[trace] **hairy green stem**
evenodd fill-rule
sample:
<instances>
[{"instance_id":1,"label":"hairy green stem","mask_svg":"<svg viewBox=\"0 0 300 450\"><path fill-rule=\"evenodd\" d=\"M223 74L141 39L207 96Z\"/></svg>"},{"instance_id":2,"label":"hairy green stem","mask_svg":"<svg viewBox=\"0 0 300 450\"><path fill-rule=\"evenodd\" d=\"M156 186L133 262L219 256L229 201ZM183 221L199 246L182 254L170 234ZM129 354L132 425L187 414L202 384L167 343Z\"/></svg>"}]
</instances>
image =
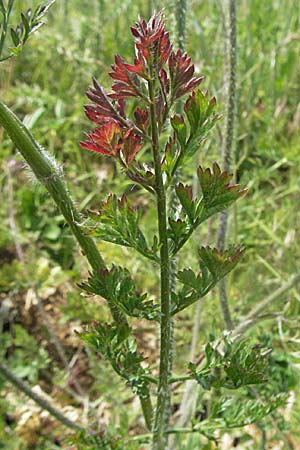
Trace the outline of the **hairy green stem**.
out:
<instances>
[{"instance_id":1,"label":"hairy green stem","mask_svg":"<svg viewBox=\"0 0 300 450\"><path fill-rule=\"evenodd\" d=\"M223 153L223 169L227 171L230 170L231 164L232 151L234 134L234 124L236 100L236 66L237 54L236 50L237 46L236 27L236 0L229 0L229 49L228 72L229 76L228 83L229 83L228 87L226 103L226 116L225 135ZM227 329L233 329L233 324L228 303L226 279L220 280L219 289L219 298L225 325ZM228 214L226 211L220 214L220 218L218 230L217 247L221 250L224 248L226 237L228 218Z\"/></svg>"},{"instance_id":2,"label":"hairy green stem","mask_svg":"<svg viewBox=\"0 0 300 450\"><path fill-rule=\"evenodd\" d=\"M158 388L157 395L157 406L154 427L154 434L153 449L158 450L165 450L166 446L166 441L165 430L167 426L166 420L169 395L169 387L168 383L171 345L171 326L170 303L170 268L169 253L167 235L167 216L166 195L163 181L161 165L161 158L159 148L159 143L158 128L156 116L155 93L155 81L152 79L153 75L151 72L151 78L148 82L148 86L150 102L151 129L152 141L152 148L154 161L156 188L158 223L159 238L161 245L160 253L161 301L161 312L162 314L160 328L160 367Z\"/></svg>"},{"instance_id":3,"label":"hairy green stem","mask_svg":"<svg viewBox=\"0 0 300 450\"><path fill-rule=\"evenodd\" d=\"M68 224L74 236L79 244L91 267L96 272L101 268L105 268L105 263L93 240L83 233L79 225L82 219L71 198L63 178L63 172L55 163L47 153L35 140L30 132L7 106L0 102L0 123L7 132L13 142L14 143L37 178L46 188ZM140 399L141 401L143 412L146 412L145 420L148 426L152 419L152 408L150 396ZM114 320L117 324L128 323L125 316L113 303L108 303Z\"/></svg>"},{"instance_id":4,"label":"hairy green stem","mask_svg":"<svg viewBox=\"0 0 300 450\"><path fill-rule=\"evenodd\" d=\"M105 267L104 261L92 239L84 235L79 225L82 219L75 207L65 184L62 171L45 151L34 139L32 135L24 125L7 106L0 102L0 123L7 132L13 142L14 143L37 178L46 188L57 205L64 217L87 259L94 270L98 270Z\"/></svg>"},{"instance_id":5,"label":"hairy green stem","mask_svg":"<svg viewBox=\"0 0 300 450\"><path fill-rule=\"evenodd\" d=\"M184 52L185 46L186 13L186 0L176 0L176 9L175 13L176 17L177 39L178 47ZM170 261L170 286L171 292L175 292L177 281L176 276L178 261L178 256L176 254ZM170 345L171 347L169 357L169 376L172 376L174 353L174 319L172 317L170 327L171 327L170 336ZM170 195L168 209L171 213L171 215L175 215L180 205L179 200L174 189L172 189ZM171 389L169 391L168 405L166 409L165 421L168 426L171 410L171 395L170 397ZM176 110L179 114L182 110L182 105L180 101L177 105ZM179 173L174 175L173 182L176 186L179 177ZM169 108L166 108L167 112L169 113ZM172 101L170 101L171 105Z\"/></svg>"}]
</instances>

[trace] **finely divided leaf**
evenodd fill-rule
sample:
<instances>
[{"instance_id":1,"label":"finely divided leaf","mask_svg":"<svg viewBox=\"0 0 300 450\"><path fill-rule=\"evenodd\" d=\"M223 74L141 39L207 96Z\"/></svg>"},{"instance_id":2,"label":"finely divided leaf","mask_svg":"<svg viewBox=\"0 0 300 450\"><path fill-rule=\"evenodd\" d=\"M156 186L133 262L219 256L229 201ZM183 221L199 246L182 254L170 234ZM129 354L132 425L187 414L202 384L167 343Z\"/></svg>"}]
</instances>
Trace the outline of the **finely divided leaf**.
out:
<instances>
[{"instance_id":1,"label":"finely divided leaf","mask_svg":"<svg viewBox=\"0 0 300 450\"><path fill-rule=\"evenodd\" d=\"M147 294L139 294L136 289L135 284L128 270L124 268L115 266L113 265L111 269L102 269L97 272L92 273L87 282L80 285L82 289L89 293L101 296L118 307L126 314L132 317L136 317L145 318L149 320L159 320L158 305L154 305L152 301L147 299Z\"/></svg>"},{"instance_id":2,"label":"finely divided leaf","mask_svg":"<svg viewBox=\"0 0 300 450\"><path fill-rule=\"evenodd\" d=\"M185 212L192 223L194 223L193 222L195 218L196 208L196 202L193 198L193 192L191 187L185 186L181 183L179 183L176 187L176 193Z\"/></svg>"},{"instance_id":3,"label":"finely divided leaf","mask_svg":"<svg viewBox=\"0 0 300 450\"><path fill-rule=\"evenodd\" d=\"M216 105L216 100L214 97L209 100L208 93L203 93L200 89L193 92L188 98L184 106L185 117L182 115L176 114L170 119L171 125L174 131L180 150L175 158L172 173L172 177L173 177L177 169L183 165L183 164L192 157L199 148L200 144L204 141L208 132L220 118L220 115L214 114L214 110Z\"/></svg>"},{"instance_id":4,"label":"finely divided leaf","mask_svg":"<svg viewBox=\"0 0 300 450\"><path fill-rule=\"evenodd\" d=\"M190 268L186 268L176 274L178 281L184 286L176 292L172 292L171 296L172 298L172 315L173 315L184 309L206 295L209 291L215 284L212 277L207 277L205 273L199 272L197 274Z\"/></svg>"},{"instance_id":5,"label":"finely divided leaf","mask_svg":"<svg viewBox=\"0 0 300 450\"><path fill-rule=\"evenodd\" d=\"M266 379L265 375L268 363L268 356L271 350L257 345L252 345L247 339L239 340L235 340L228 334L214 342L210 342L206 345L205 352L206 357L202 364L202 368L198 368L193 364L189 366L192 376L204 389L208 390L213 387L231 389L237 389L243 386L265 383Z\"/></svg>"},{"instance_id":6,"label":"finely divided leaf","mask_svg":"<svg viewBox=\"0 0 300 450\"><path fill-rule=\"evenodd\" d=\"M94 323L87 331L80 333L80 337L104 356L110 363L115 372L126 381L126 384L130 386L132 390L140 396L149 396L148 382L144 377L149 373L149 369L142 366L141 363L145 361L145 357L137 352L135 343L130 336L131 331L127 324L119 324L115 325L107 324Z\"/></svg>"},{"instance_id":7,"label":"finely divided leaf","mask_svg":"<svg viewBox=\"0 0 300 450\"><path fill-rule=\"evenodd\" d=\"M201 265L205 266L209 271L212 276L215 283L225 276L234 269L237 264L245 251L245 247L232 246L228 249L223 251L208 246L206 247L201 247L199 250L199 256L201 261Z\"/></svg>"},{"instance_id":8,"label":"finely divided leaf","mask_svg":"<svg viewBox=\"0 0 300 450\"><path fill-rule=\"evenodd\" d=\"M263 401L258 399L252 400L242 399L239 397L222 397L218 402L214 403L210 416L206 419L193 426L193 430L203 434L210 439L215 439L214 434L216 430L226 430L243 427L259 421L267 416L277 409L284 406L287 401L287 395L283 394L278 394L280 395L271 396Z\"/></svg>"},{"instance_id":9,"label":"finely divided leaf","mask_svg":"<svg viewBox=\"0 0 300 450\"><path fill-rule=\"evenodd\" d=\"M177 138L181 146L181 147L185 147L187 131L183 116L178 114L175 114L170 120L172 126L175 132Z\"/></svg>"},{"instance_id":10,"label":"finely divided leaf","mask_svg":"<svg viewBox=\"0 0 300 450\"><path fill-rule=\"evenodd\" d=\"M148 246L147 241L139 226L139 219L140 213L138 209L129 206L125 193L119 200L115 195L109 195L106 201L101 202L101 208L99 212L91 211L89 213L91 221L83 225L87 234L108 242L133 248L143 255L152 260L157 261L158 259L157 252Z\"/></svg>"},{"instance_id":11,"label":"finely divided leaf","mask_svg":"<svg viewBox=\"0 0 300 450\"><path fill-rule=\"evenodd\" d=\"M197 173L202 193L201 212L201 217L202 221L214 214L224 210L239 198L246 194L247 189L240 190L240 184L230 184L233 175L226 171L222 172L218 164L214 162L212 171L208 168L204 169L200 166L198 169Z\"/></svg>"},{"instance_id":12,"label":"finely divided leaf","mask_svg":"<svg viewBox=\"0 0 300 450\"><path fill-rule=\"evenodd\" d=\"M184 185L180 183L175 187L176 193L182 207L183 218L179 211L176 211L177 216L175 220L183 225L179 229L176 225L174 218L169 218L170 229L169 230L169 236L173 242L172 251L174 255L182 246L197 227L211 216L224 210L241 197L246 194L247 189L240 189L240 184L230 184L232 175L225 171L223 173L217 163L214 163L212 172L209 168L204 169L200 166L197 172L202 194L202 198L198 199L193 197L192 188Z\"/></svg>"},{"instance_id":13,"label":"finely divided leaf","mask_svg":"<svg viewBox=\"0 0 300 450\"><path fill-rule=\"evenodd\" d=\"M192 288L199 291L202 289L203 285L203 281L201 275L201 273L195 274L195 272L190 268L186 268L179 272L178 271L177 277L179 281L183 284Z\"/></svg>"},{"instance_id":14,"label":"finely divided leaf","mask_svg":"<svg viewBox=\"0 0 300 450\"><path fill-rule=\"evenodd\" d=\"M239 247L232 247L222 252L214 248L206 247L199 248L200 266L201 272L196 274L192 269L188 268L178 272L176 276L183 287L176 292L172 292L172 313L173 315L184 309L203 297L215 286L217 282L229 273L236 265L244 252L244 249Z\"/></svg>"}]
</instances>

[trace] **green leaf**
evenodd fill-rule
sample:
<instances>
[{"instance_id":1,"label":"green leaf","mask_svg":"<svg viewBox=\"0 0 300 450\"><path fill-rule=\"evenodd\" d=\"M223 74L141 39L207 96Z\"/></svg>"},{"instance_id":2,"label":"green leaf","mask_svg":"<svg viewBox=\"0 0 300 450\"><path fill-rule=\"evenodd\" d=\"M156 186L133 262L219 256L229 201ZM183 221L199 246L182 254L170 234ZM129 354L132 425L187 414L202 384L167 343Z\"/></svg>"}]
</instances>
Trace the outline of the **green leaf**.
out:
<instances>
[{"instance_id":1,"label":"green leaf","mask_svg":"<svg viewBox=\"0 0 300 450\"><path fill-rule=\"evenodd\" d=\"M149 320L159 320L159 316L158 305L154 305L152 301L147 299L147 294L139 294L136 290L135 285L127 269L119 267L113 265L111 269L102 269L98 272L91 275L87 282L80 285L82 289L89 293L102 296L105 299L119 307L124 313L132 317L145 318Z\"/></svg>"},{"instance_id":2,"label":"green leaf","mask_svg":"<svg viewBox=\"0 0 300 450\"><path fill-rule=\"evenodd\" d=\"M184 106L184 110L187 116L191 129L191 133L196 133L203 125L206 121L211 115L215 107L216 103L215 97L208 99L208 92L204 93L199 89L191 94L187 100Z\"/></svg>"},{"instance_id":3,"label":"green leaf","mask_svg":"<svg viewBox=\"0 0 300 450\"><path fill-rule=\"evenodd\" d=\"M148 383L145 377L149 372L149 368L141 366L141 362L145 361L145 358L137 352L135 341L131 337L131 329L125 324L118 324L116 325L95 323L84 332L79 334L81 338L104 356L110 363L115 372L124 379L134 392L141 396L149 396L149 392Z\"/></svg>"},{"instance_id":4,"label":"green leaf","mask_svg":"<svg viewBox=\"0 0 300 450\"><path fill-rule=\"evenodd\" d=\"M32 11L29 7L25 13L21 12L21 21L15 29L11 28L10 31L11 37L14 47L9 47L9 53L0 60L0 61L4 61L21 52L30 35L37 31L43 24L43 23L40 19L47 13L50 7L54 4L55 0L51 0L45 4L39 4L35 10L35 11L32 15ZM3 0L0 0L0 11L4 17L10 15L14 2L14 0L9 0L8 3L7 8L5 8Z\"/></svg>"},{"instance_id":5,"label":"green leaf","mask_svg":"<svg viewBox=\"0 0 300 450\"><path fill-rule=\"evenodd\" d=\"M246 339L240 340L236 340L231 335L225 334L218 340L207 344L205 350L206 360L202 363L203 367L199 370L194 369L191 376L206 389L210 389L213 387L231 389L237 389L243 386L265 383L263 382L267 381L265 375L269 360L268 356L271 350L258 345L253 345Z\"/></svg>"},{"instance_id":6,"label":"green leaf","mask_svg":"<svg viewBox=\"0 0 300 450\"><path fill-rule=\"evenodd\" d=\"M198 424L194 424L193 431L197 431L206 435L212 433L219 429L228 431L228 429L239 428L252 424L261 420L280 407L282 407L287 403L288 396L284 394L280 394L275 396L272 396L263 401L257 399L253 400L242 399L238 397L223 397L218 401L214 403L210 416ZM213 435L209 438L213 439Z\"/></svg>"},{"instance_id":7,"label":"green leaf","mask_svg":"<svg viewBox=\"0 0 300 450\"><path fill-rule=\"evenodd\" d=\"M209 168L204 170L200 165L197 172L202 194L201 199L193 198L192 187L184 186L181 182L175 187L176 193L182 207L182 211L176 211L176 216L177 222L183 224L175 229L176 226L173 218L169 219L170 228L168 231L169 236L173 241L175 245L172 246L172 256L180 249L197 227L211 216L224 210L247 192L247 189L240 190L240 184L232 185L230 183L232 175L227 172L222 172L217 163L214 163L212 172Z\"/></svg>"},{"instance_id":8,"label":"green leaf","mask_svg":"<svg viewBox=\"0 0 300 450\"><path fill-rule=\"evenodd\" d=\"M196 212L195 209L196 204L194 200L193 199L193 192L191 187L185 186L181 183L179 183L176 187L176 193L185 212L191 221L192 222L194 221Z\"/></svg>"},{"instance_id":9,"label":"green leaf","mask_svg":"<svg viewBox=\"0 0 300 450\"><path fill-rule=\"evenodd\" d=\"M175 114L170 120L172 126L175 132L177 138L182 148L183 147L184 147L186 143L186 138L187 132L186 127L183 116L181 115Z\"/></svg>"},{"instance_id":10,"label":"green leaf","mask_svg":"<svg viewBox=\"0 0 300 450\"><path fill-rule=\"evenodd\" d=\"M187 100L184 106L184 110L186 114L190 127L190 134L184 150L184 157L190 158L198 149L201 142L206 136L208 132L215 124L219 120L221 116L214 114L214 110L216 105L216 101L215 96L209 100L208 93L203 93L200 89L192 93Z\"/></svg>"},{"instance_id":11,"label":"green leaf","mask_svg":"<svg viewBox=\"0 0 300 450\"><path fill-rule=\"evenodd\" d=\"M177 220L169 218L169 224L170 228L168 231L168 236L174 241L175 245L185 233L187 229L187 225L185 221L178 219Z\"/></svg>"},{"instance_id":12,"label":"green leaf","mask_svg":"<svg viewBox=\"0 0 300 450\"><path fill-rule=\"evenodd\" d=\"M188 268L182 270L177 273L177 277L180 282L196 290L201 290L203 286L203 282L202 277L200 272L196 275L192 269Z\"/></svg>"},{"instance_id":13,"label":"green leaf","mask_svg":"<svg viewBox=\"0 0 300 450\"><path fill-rule=\"evenodd\" d=\"M172 292L171 296L172 300L172 309L171 313L173 315L184 309L192 304L201 298L205 296L214 285L214 280L210 277L203 276L202 272L195 273L191 268L187 268L180 271L175 275L179 281L184 286L177 292Z\"/></svg>"},{"instance_id":14,"label":"green leaf","mask_svg":"<svg viewBox=\"0 0 300 450\"><path fill-rule=\"evenodd\" d=\"M205 139L210 130L221 117L221 116L213 113L216 105L216 101L214 97L209 100L208 93L203 93L200 89L192 93L188 98L184 106L185 116L175 114L170 120L175 136L180 148L174 159L171 177L172 178L178 168L180 167L195 154L201 144Z\"/></svg>"},{"instance_id":15,"label":"green leaf","mask_svg":"<svg viewBox=\"0 0 300 450\"><path fill-rule=\"evenodd\" d=\"M247 193L247 189L240 190L240 184L229 184L233 175L226 171L222 172L218 164L214 162L212 171L208 168L204 169L200 166L197 171L197 173L202 193L202 201L199 207L199 216L201 213L201 222L214 214L222 211L230 206L235 201Z\"/></svg>"},{"instance_id":16,"label":"green leaf","mask_svg":"<svg viewBox=\"0 0 300 450\"><path fill-rule=\"evenodd\" d=\"M172 315L173 315L184 309L203 297L215 286L217 282L229 273L236 265L244 252L244 248L236 247L230 247L229 249L222 252L214 248L206 247L199 248L200 266L201 272L195 273L192 269L188 268L178 272L176 276L183 285L181 289L176 292L172 292L171 296L172 300Z\"/></svg>"},{"instance_id":17,"label":"green leaf","mask_svg":"<svg viewBox=\"0 0 300 450\"><path fill-rule=\"evenodd\" d=\"M201 247L198 252L201 262L201 267L203 266L207 268L211 274L215 283L225 276L231 271L233 270L241 258L245 251L245 247L232 246L228 249L223 251L209 247Z\"/></svg>"},{"instance_id":18,"label":"green leaf","mask_svg":"<svg viewBox=\"0 0 300 450\"><path fill-rule=\"evenodd\" d=\"M89 329L89 330L79 334L82 339L106 357L110 357L111 353L117 350L120 346L130 335L131 331L127 324L120 324L116 326L110 324L106 324L94 323Z\"/></svg>"},{"instance_id":19,"label":"green leaf","mask_svg":"<svg viewBox=\"0 0 300 450\"><path fill-rule=\"evenodd\" d=\"M172 178L172 176L179 154L178 146L176 141L175 136L174 137L170 137L166 145L165 150L164 157L162 163L162 169L166 174L168 178L168 182L170 182Z\"/></svg>"},{"instance_id":20,"label":"green leaf","mask_svg":"<svg viewBox=\"0 0 300 450\"><path fill-rule=\"evenodd\" d=\"M131 247L135 249L144 256L154 261L158 261L158 257L156 251L157 246L156 244L149 248L145 237L139 226L140 210L129 206L125 193L119 200L115 195L109 195L106 201L101 202L101 208L99 212L89 211L90 222L86 222L83 226L87 234L108 242L124 246Z\"/></svg>"}]
</instances>

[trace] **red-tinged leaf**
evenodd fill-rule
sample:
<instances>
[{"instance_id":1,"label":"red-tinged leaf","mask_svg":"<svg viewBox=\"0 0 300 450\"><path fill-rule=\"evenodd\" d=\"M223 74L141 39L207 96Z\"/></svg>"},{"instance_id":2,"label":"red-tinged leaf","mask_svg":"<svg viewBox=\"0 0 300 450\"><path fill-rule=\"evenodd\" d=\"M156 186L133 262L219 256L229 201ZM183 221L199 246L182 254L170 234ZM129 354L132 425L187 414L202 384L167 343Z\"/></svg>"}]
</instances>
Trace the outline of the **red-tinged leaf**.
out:
<instances>
[{"instance_id":1,"label":"red-tinged leaf","mask_svg":"<svg viewBox=\"0 0 300 450\"><path fill-rule=\"evenodd\" d=\"M116 137L118 140L121 130L121 128L118 123L114 121L111 121L101 128L101 138L103 137L108 144L114 144Z\"/></svg>"},{"instance_id":2,"label":"red-tinged leaf","mask_svg":"<svg viewBox=\"0 0 300 450\"><path fill-rule=\"evenodd\" d=\"M102 125L108 121L113 119L119 122L119 117L117 112L111 102L104 88L99 85L95 78L93 80L93 86L89 88L86 95L94 104L85 106L85 112L88 118L92 121L100 125Z\"/></svg>"},{"instance_id":3,"label":"red-tinged leaf","mask_svg":"<svg viewBox=\"0 0 300 450\"><path fill-rule=\"evenodd\" d=\"M148 22L141 20L136 23L136 27L131 29L133 36L134 36L136 49L139 61L143 61L144 65L144 73L147 73L147 63L149 63L150 55L156 55L158 72L167 61L171 52L172 48L169 38L169 33L165 31L165 24L163 12L161 11L152 16Z\"/></svg>"},{"instance_id":4,"label":"red-tinged leaf","mask_svg":"<svg viewBox=\"0 0 300 450\"><path fill-rule=\"evenodd\" d=\"M117 93L113 93L109 94L110 97L115 100L126 99L131 97L135 97L135 96L132 92L124 90L121 92Z\"/></svg>"},{"instance_id":5,"label":"red-tinged leaf","mask_svg":"<svg viewBox=\"0 0 300 450\"><path fill-rule=\"evenodd\" d=\"M148 61L149 59L150 53L149 49L144 47L140 44L136 43L135 48L136 46L136 50L139 59L144 59L145 63L144 62L145 71L147 68Z\"/></svg>"},{"instance_id":6,"label":"red-tinged leaf","mask_svg":"<svg viewBox=\"0 0 300 450\"><path fill-rule=\"evenodd\" d=\"M109 73L109 74L115 81L111 89L115 92L109 95L110 98L118 99L122 99L130 97L143 97L141 89L141 84L139 78L133 69L133 66L129 65L117 54L115 57L115 63L112 67L113 71Z\"/></svg>"},{"instance_id":7,"label":"red-tinged leaf","mask_svg":"<svg viewBox=\"0 0 300 450\"><path fill-rule=\"evenodd\" d=\"M172 48L169 38L169 34L165 30L165 24L162 11L152 17L148 22L141 20L136 23L136 28L130 28L135 39L136 57L133 64L125 63L121 57L117 55L113 70L110 74L113 79L123 81L127 86L126 91L122 90L120 85L113 84L112 88L115 93L111 98L117 98L118 93L123 99L125 96L133 96L137 97L141 96L141 88L138 77L149 79L148 66L150 61L150 57L154 55L157 65L159 71L168 59Z\"/></svg>"},{"instance_id":8,"label":"red-tinged leaf","mask_svg":"<svg viewBox=\"0 0 300 450\"><path fill-rule=\"evenodd\" d=\"M121 147L120 146L119 141L121 137L122 130L119 124L115 120L111 120L104 124L102 128L98 128L88 134L88 141L84 143L80 143L82 147L102 154L107 155L118 158L118 155Z\"/></svg>"},{"instance_id":9,"label":"red-tinged leaf","mask_svg":"<svg viewBox=\"0 0 300 450\"><path fill-rule=\"evenodd\" d=\"M131 27L131 30L136 42L139 43L145 47L147 47L152 43L160 39L165 31L165 25L164 16L162 10L161 12L156 13L152 16L148 22L144 19L139 20L136 24L136 28Z\"/></svg>"},{"instance_id":10,"label":"red-tinged leaf","mask_svg":"<svg viewBox=\"0 0 300 450\"><path fill-rule=\"evenodd\" d=\"M137 152L141 149L142 145L141 139L140 136L135 135L133 130L132 129L127 131L122 139L122 154L124 158L126 165L129 166L134 159Z\"/></svg>"},{"instance_id":11,"label":"red-tinged leaf","mask_svg":"<svg viewBox=\"0 0 300 450\"><path fill-rule=\"evenodd\" d=\"M126 172L127 176L136 183L140 184L146 187L150 192L155 193L154 189L153 189L155 185L155 178L154 173L152 168L144 164L143 165L137 162L135 162L134 168L132 171L129 167Z\"/></svg>"},{"instance_id":12,"label":"red-tinged leaf","mask_svg":"<svg viewBox=\"0 0 300 450\"><path fill-rule=\"evenodd\" d=\"M97 144L94 143L90 141L85 142L81 141L80 142L81 147L86 149L92 151L105 155L110 155L110 152L109 152L105 149L101 147Z\"/></svg>"},{"instance_id":13,"label":"red-tinged leaf","mask_svg":"<svg viewBox=\"0 0 300 450\"><path fill-rule=\"evenodd\" d=\"M149 117L149 112L138 107L137 107L134 113L135 120L137 127L143 131L147 130L150 124Z\"/></svg>"},{"instance_id":14,"label":"red-tinged leaf","mask_svg":"<svg viewBox=\"0 0 300 450\"><path fill-rule=\"evenodd\" d=\"M205 77L199 77L197 78L193 77L188 83L184 84L178 88L176 95L176 98L178 98L186 94L191 91L192 91L200 85L204 78Z\"/></svg>"},{"instance_id":15,"label":"red-tinged leaf","mask_svg":"<svg viewBox=\"0 0 300 450\"><path fill-rule=\"evenodd\" d=\"M126 166L129 166L134 159L136 154L142 146L142 142L140 136L136 135L132 129L124 131L118 123L114 120L110 120L104 124L101 128L98 128L88 134L88 141L80 143L82 147L92 151L116 158L121 159Z\"/></svg>"},{"instance_id":16,"label":"red-tinged leaf","mask_svg":"<svg viewBox=\"0 0 300 450\"><path fill-rule=\"evenodd\" d=\"M136 73L142 76L146 76L146 74L144 74L144 68L145 65L143 59L140 54L139 57L134 59L134 64L129 64L125 63L124 65L126 69L130 72Z\"/></svg>"},{"instance_id":17,"label":"red-tinged leaf","mask_svg":"<svg viewBox=\"0 0 300 450\"><path fill-rule=\"evenodd\" d=\"M100 125L101 123L101 125L105 123L110 120L110 117L106 116L106 112L100 107L93 105L85 105L84 108L85 113L89 120Z\"/></svg>"},{"instance_id":18,"label":"red-tinged leaf","mask_svg":"<svg viewBox=\"0 0 300 450\"><path fill-rule=\"evenodd\" d=\"M171 87L172 91L173 99L176 99L185 94L196 88L202 81L203 77L198 78L194 77L194 66L191 62L191 58L187 56L187 54L178 49L176 53L172 51L169 58L168 63L171 80Z\"/></svg>"}]
</instances>

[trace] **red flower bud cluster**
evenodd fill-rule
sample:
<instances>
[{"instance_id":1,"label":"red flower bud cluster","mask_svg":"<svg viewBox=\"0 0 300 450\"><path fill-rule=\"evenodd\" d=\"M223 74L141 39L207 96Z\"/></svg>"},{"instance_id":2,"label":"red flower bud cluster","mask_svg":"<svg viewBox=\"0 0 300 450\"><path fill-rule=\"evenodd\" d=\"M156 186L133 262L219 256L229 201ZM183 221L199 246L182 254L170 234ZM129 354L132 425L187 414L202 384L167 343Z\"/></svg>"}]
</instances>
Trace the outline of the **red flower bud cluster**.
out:
<instances>
[{"instance_id":1,"label":"red flower bud cluster","mask_svg":"<svg viewBox=\"0 0 300 450\"><path fill-rule=\"evenodd\" d=\"M87 96L93 103L85 106L85 112L88 118L100 127L88 134L88 141L81 144L84 148L119 159L128 166L134 159L136 154L142 145L142 139L148 137L149 125L149 101L148 84L149 80L156 79L156 111L158 126L163 126L171 106L178 98L195 89L202 81L202 77L194 77L194 66L188 56L180 50L173 52L169 38L169 34L165 29L164 13L160 12L153 15L148 22L143 19L139 20L131 30L135 43L136 57L133 64L128 64L121 56L116 55L112 70L109 74L113 78L112 92L108 93L94 79L93 86L87 91ZM126 116L126 102L127 98L137 98L146 104L143 108L136 108L132 122Z\"/></svg>"}]
</instances>

